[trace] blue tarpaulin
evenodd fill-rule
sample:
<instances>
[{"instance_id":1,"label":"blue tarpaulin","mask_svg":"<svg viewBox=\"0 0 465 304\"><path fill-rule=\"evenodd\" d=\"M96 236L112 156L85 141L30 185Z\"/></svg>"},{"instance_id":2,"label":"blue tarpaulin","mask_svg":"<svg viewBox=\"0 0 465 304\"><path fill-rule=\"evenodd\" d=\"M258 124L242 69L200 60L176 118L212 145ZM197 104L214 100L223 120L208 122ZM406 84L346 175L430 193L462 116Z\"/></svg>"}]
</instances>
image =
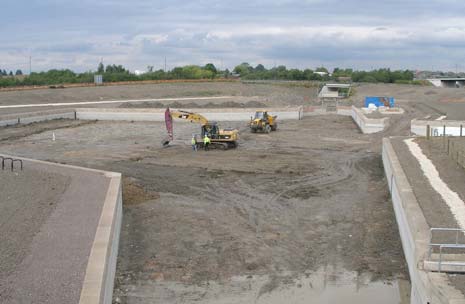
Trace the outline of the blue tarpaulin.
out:
<instances>
[{"instance_id":1,"label":"blue tarpaulin","mask_svg":"<svg viewBox=\"0 0 465 304\"><path fill-rule=\"evenodd\" d=\"M367 107L370 105L368 104L373 104L377 107L383 106L388 107L394 107L394 98L392 97L366 97L365 100L365 107Z\"/></svg>"}]
</instances>

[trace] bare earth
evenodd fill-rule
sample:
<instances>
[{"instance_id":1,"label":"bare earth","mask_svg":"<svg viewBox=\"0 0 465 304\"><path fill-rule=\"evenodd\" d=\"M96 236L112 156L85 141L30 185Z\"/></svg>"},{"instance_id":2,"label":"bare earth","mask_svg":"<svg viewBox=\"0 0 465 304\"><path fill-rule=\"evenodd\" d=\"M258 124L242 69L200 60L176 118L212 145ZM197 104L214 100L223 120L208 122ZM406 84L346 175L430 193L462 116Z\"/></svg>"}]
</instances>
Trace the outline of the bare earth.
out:
<instances>
[{"instance_id":1,"label":"bare earth","mask_svg":"<svg viewBox=\"0 0 465 304\"><path fill-rule=\"evenodd\" d=\"M198 126L191 124L179 124L174 127L177 140L170 148L163 148L158 144L165 135L162 123L97 123L55 130L57 141L51 142L51 130L1 144L1 150L21 155L118 171L126 175L124 217L115 294L116 300L126 303L167 303L203 301L233 297L238 301L243 297L230 281L237 277L245 277L243 284L256 286L247 293L257 300L278 288L297 286L302 275L314 272L326 265L330 267L337 265L346 272L353 272L372 281L388 282L408 277L379 154L372 151L372 137L360 134L350 117L323 116L282 122L279 130L268 135L248 133L244 125L236 124L243 131L239 149L226 151L192 152L188 144L190 136ZM187 294L177 285L197 287ZM216 288L208 288L214 281Z\"/></svg>"},{"instance_id":2,"label":"bare earth","mask_svg":"<svg viewBox=\"0 0 465 304\"><path fill-rule=\"evenodd\" d=\"M364 95L394 96L407 113L391 117L390 127L380 134L362 135L350 117L332 116L317 116L298 121L281 122L279 131L268 134L250 134L243 123L222 123L241 129L239 149L226 151L191 152L189 141L191 134L199 131L197 124L175 124L175 140L169 148L161 148L160 143L166 134L162 123L101 122L84 124L68 121L39 123L35 126L0 129L0 152L120 172L124 175L124 217L114 299L114 303L280 303L279 297L295 304L320 281L328 282L327 278L348 278L358 286L376 283L391 284L408 276L380 156L382 136L409 135L410 119L445 113L452 118L465 118L465 111L457 99L462 91L398 85L364 85L356 87L356 96L340 104L362 104ZM194 96L233 95L232 99L220 102L243 104L256 103L265 106L316 105L316 89L281 85L228 83L173 84L10 92L0 92L0 104L29 103ZM399 295L383 298L389 303L398 301ZM210 107L210 100L195 104ZM314 274L321 274L325 278L312 279ZM53 132L57 141L51 141Z\"/></svg>"}]
</instances>

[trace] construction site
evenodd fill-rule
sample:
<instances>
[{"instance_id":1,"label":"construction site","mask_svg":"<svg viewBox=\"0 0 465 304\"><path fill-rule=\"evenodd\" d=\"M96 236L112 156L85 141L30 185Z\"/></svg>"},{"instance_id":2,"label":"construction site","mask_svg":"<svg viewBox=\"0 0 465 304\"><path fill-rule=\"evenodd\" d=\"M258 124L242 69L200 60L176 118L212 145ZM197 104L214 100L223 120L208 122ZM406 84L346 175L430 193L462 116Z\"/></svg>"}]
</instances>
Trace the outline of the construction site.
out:
<instances>
[{"instance_id":1,"label":"construction site","mask_svg":"<svg viewBox=\"0 0 465 304\"><path fill-rule=\"evenodd\" d=\"M0 191L0 303L374 303L465 303L465 188L465 100L462 89L409 85L359 84L352 87L350 96L324 99L319 97L318 84L284 82L244 83L230 82L154 84L31 90L0 92L0 159L2 163ZM367 96L386 96L395 98L395 105L384 102L378 110L365 102Z\"/></svg>"}]
</instances>

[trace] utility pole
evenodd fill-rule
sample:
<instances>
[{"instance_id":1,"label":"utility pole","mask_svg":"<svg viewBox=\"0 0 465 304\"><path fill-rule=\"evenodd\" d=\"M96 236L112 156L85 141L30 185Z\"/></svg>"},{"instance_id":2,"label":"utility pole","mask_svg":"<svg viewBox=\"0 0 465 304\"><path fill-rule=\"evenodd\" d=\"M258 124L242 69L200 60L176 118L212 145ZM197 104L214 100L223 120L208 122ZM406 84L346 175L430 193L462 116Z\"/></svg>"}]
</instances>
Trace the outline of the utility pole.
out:
<instances>
[{"instance_id":1,"label":"utility pole","mask_svg":"<svg viewBox=\"0 0 465 304\"><path fill-rule=\"evenodd\" d=\"M31 75L32 71L32 56L29 56L29 75Z\"/></svg>"},{"instance_id":2,"label":"utility pole","mask_svg":"<svg viewBox=\"0 0 465 304\"><path fill-rule=\"evenodd\" d=\"M274 63L274 74L273 72L274 76L274 80L276 81L277 77L276 62L275 60Z\"/></svg>"},{"instance_id":3,"label":"utility pole","mask_svg":"<svg viewBox=\"0 0 465 304\"><path fill-rule=\"evenodd\" d=\"M166 74L167 70L167 60L165 55L164 60L164 71Z\"/></svg>"}]
</instances>

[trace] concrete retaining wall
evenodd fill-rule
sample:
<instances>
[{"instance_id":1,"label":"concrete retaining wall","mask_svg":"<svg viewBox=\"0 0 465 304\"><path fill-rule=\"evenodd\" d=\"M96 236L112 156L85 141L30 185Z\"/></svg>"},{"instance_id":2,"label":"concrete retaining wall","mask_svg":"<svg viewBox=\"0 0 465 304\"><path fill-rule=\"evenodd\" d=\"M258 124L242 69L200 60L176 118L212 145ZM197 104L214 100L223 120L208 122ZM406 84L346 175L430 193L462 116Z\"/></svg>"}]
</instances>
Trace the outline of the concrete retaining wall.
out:
<instances>
[{"instance_id":1,"label":"concrete retaining wall","mask_svg":"<svg viewBox=\"0 0 465 304\"><path fill-rule=\"evenodd\" d=\"M123 121L164 121L164 115L165 109L135 109L113 108L79 108L75 109L70 109L13 114L0 117L0 127L19 124L26 124L43 121L57 119L69 119ZM201 114L210 120L219 121L249 121L251 116L254 116L255 111L264 109L246 108L202 109L182 109ZM303 111L302 107L296 107L292 108L267 108L266 110L273 115L277 115L279 120L300 120L303 116Z\"/></svg>"},{"instance_id":2,"label":"concrete retaining wall","mask_svg":"<svg viewBox=\"0 0 465 304\"><path fill-rule=\"evenodd\" d=\"M3 126L13 125L20 124L27 124L49 120L58 119L75 119L75 113L74 109L65 109L61 110L41 111L36 112L20 113L0 116L0 127Z\"/></svg>"},{"instance_id":3,"label":"concrete retaining wall","mask_svg":"<svg viewBox=\"0 0 465 304\"><path fill-rule=\"evenodd\" d=\"M404 253L408 266L411 283L411 304L442 303L452 304L465 303L465 299L462 293L451 286L445 274L427 272L423 270L423 262L427 254L429 238L429 227L418 202L416 198L389 139L384 137L383 142L382 157L383 163L391 195L393 205L401 239Z\"/></svg>"},{"instance_id":4,"label":"concrete retaining wall","mask_svg":"<svg viewBox=\"0 0 465 304\"><path fill-rule=\"evenodd\" d=\"M362 132L362 133L367 134L375 133L383 131L386 126L388 125L388 120L390 120L386 117L382 118L367 118L362 111L354 106L352 106L352 111L351 116L356 123L359 127Z\"/></svg>"},{"instance_id":5,"label":"concrete retaining wall","mask_svg":"<svg viewBox=\"0 0 465 304\"><path fill-rule=\"evenodd\" d=\"M444 125L445 127L445 134L447 135L460 136L460 130L462 127L462 136L465 136L465 121L436 120L417 120L415 119L411 121L411 133L416 135L425 136L427 135L427 126L429 125L431 129L430 135L435 136L442 136L444 132Z\"/></svg>"},{"instance_id":6,"label":"concrete retaining wall","mask_svg":"<svg viewBox=\"0 0 465 304\"><path fill-rule=\"evenodd\" d=\"M111 179L108 189L102 212L89 258L79 304L112 304L112 299L119 243L119 239L122 221L122 195L121 174L117 173L106 173Z\"/></svg>"},{"instance_id":7,"label":"concrete retaining wall","mask_svg":"<svg viewBox=\"0 0 465 304\"><path fill-rule=\"evenodd\" d=\"M337 113L338 115L347 116L352 116L353 111L352 107L346 106L338 106L337 109Z\"/></svg>"},{"instance_id":8,"label":"concrete retaining wall","mask_svg":"<svg viewBox=\"0 0 465 304\"><path fill-rule=\"evenodd\" d=\"M166 109L135 109L113 108L76 108L76 115L77 119L88 120L108 120L153 121L164 121L165 119L164 114ZM206 117L207 119L217 121L249 121L251 116L253 116L257 110L263 110L265 109L245 108L247 109L238 108L210 109L198 108L200 109L184 109L182 110L198 113ZM278 120L300 120L303 116L303 112L302 107L297 107L293 108L265 108L270 114L278 116Z\"/></svg>"},{"instance_id":9,"label":"concrete retaining wall","mask_svg":"<svg viewBox=\"0 0 465 304\"><path fill-rule=\"evenodd\" d=\"M307 106L303 108L303 116L311 116L324 115L328 115L335 114L345 116L351 116L352 114L352 108L349 106L337 106L336 108L336 112L327 111L326 109L321 107L322 106Z\"/></svg>"}]
</instances>

